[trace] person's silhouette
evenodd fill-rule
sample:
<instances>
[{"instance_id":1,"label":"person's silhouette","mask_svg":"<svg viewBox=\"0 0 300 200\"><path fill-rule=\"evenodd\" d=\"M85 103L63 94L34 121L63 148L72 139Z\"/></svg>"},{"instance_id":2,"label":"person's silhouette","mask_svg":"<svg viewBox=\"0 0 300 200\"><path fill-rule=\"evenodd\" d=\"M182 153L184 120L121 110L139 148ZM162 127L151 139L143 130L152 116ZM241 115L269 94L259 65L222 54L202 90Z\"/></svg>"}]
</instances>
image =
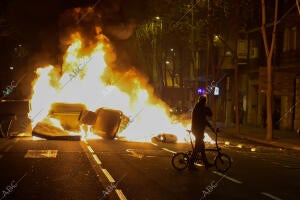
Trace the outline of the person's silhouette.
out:
<instances>
[{"instance_id":1,"label":"person's silhouette","mask_svg":"<svg viewBox=\"0 0 300 200\"><path fill-rule=\"evenodd\" d=\"M192 132L194 135L196 139L195 144L189 165L189 169L195 169L194 162L196 161L198 152L201 152L202 160L206 168L213 166L213 165L208 162L205 152L205 145L203 140L204 138L204 131L206 126L210 127L210 128L213 132L214 130L209 122L208 123L207 117L211 117L212 116L212 112L210 108L206 105L207 100L206 96L203 95L199 97L198 101L195 105L192 114Z\"/></svg>"}]
</instances>

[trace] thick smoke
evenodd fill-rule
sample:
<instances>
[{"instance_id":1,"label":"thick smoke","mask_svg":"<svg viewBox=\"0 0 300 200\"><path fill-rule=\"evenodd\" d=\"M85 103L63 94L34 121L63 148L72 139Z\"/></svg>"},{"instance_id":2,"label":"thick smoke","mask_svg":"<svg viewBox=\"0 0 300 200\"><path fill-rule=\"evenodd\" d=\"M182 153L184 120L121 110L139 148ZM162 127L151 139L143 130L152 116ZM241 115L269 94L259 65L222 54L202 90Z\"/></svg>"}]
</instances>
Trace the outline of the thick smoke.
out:
<instances>
[{"instance_id":1,"label":"thick smoke","mask_svg":"<svg viewBox=\"0 0 300 200\"><path fill-rule=\"evenodd\" d=\"M65 52L66 48L70 45L70 38L71 34L78 32L82 35L83 39L84 48L92 48L95 43L100 32L109 38L117 55L116 65L118 65L119 70L125 70L135 64L135 42L131 37L134 33L136 26L135 20L133 16L128 15L129 11L125 6L126 2L121 0L110 1L106 0L97 1L93 6L82 8L77 8L66 10L60 17L59 23L60 47L61 55Z\"/></svg>"}]
</instances>

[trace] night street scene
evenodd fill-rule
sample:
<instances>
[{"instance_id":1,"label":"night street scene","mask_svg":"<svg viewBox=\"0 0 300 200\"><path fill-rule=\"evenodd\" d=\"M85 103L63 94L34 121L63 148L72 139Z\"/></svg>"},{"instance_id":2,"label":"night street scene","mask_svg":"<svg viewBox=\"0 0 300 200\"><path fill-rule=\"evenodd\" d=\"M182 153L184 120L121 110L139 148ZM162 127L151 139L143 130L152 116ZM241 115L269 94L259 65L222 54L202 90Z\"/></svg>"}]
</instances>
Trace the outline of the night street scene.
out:
<instances>
[{"instance_id":1,"label":"night street scene","mask_svg":"<svg viewBox=\"0 0 300 200\"><path fill-rule=\"evenodd\" d=\"M300 200L300 0L0 0L0 200L195 200Z\"/></svg>"}]
</instances>

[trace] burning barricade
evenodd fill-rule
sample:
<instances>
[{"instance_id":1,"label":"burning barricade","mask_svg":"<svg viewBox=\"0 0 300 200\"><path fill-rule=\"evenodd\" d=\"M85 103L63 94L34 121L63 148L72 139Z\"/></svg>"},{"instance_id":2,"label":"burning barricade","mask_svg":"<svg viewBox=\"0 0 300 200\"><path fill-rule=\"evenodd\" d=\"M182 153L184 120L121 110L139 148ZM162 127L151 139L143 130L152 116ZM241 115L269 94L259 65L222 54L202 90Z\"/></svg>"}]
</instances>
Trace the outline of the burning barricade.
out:
<instances>
[{"instance_id":1,"label":"burning barricade","mask_svg":"<svg viewBox=\"0 0 300 200\"><path fill-rule=\"evenodd\" d=\"M33 130L32 135L48 139L66 139L72 138L72 140L76 140L80 139L80 135L74 134L72 135L73 132L77 133L81 131L85 132L86 136L89 129L95 134L104 138L110 139L114 139L118 133L122 132L126 127L130 119L120 111L107 108L98 108L95 112L87 110L83 104L73 104L59 103L55 103L51 105L51 109L47 118L37 124Z\"/></svg>"},{"instance_id":2,"label":"burning barricade","mask_svg":"<svg viewBox=\"0 0 300 200\"><path fill-rule=\"evenodd\" d=\"M108 39L101 33L101 29L98 28L96 39L88 48L84 46L84 38L80 33L74 33L68 42L68 46L61 65L55 67L51 65L36 69L37 77L32 85L31 109L29 116L32 121L33 134L41 136L46 135L53 136L48 133L53 126L60 136L64 136L64 134L82 136L89 138L95 135L111 139L115 138L118 134L129 141L134 141L149 142L153 137L157 137L160 141L167 142L183 142L186 135L185 129L190 125L178 122L174 123L169 114L169 107L160 99L155 94L154 89L149 83L147 78L132 67L122 71L118 70L115 62L116 56ZM163 133L173 133L170 135Z\"/></svg>"}]
</instances>

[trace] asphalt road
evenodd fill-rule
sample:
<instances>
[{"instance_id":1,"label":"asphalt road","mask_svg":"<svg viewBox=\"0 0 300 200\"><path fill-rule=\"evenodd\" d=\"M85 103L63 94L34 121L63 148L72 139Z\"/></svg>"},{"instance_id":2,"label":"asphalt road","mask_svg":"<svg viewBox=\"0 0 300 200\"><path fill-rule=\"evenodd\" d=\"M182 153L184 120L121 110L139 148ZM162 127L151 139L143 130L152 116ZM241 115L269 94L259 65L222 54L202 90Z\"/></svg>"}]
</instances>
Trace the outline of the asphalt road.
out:
<instances>
[{"instance_id":1,"label":"asphalt road","mask_svg":"<svg viewBox=\"0 0 300 200\"><path fill-rule=\"evenodd\" d=\"M185 170L181 172L176 171L171 164L172 152L186 151L190 149L189 144L169 144L157 142L151 143L140 143L121 140L100 140L102 139L83 141L51 141L43 140L33 141L29 139L0 139L0 192L0 200L5 199L106 199L159 199L260 199L299 199L300 161L300 152L262 146L244 141L232 140L229 145L222 145L223 151L231 156L233 161L232 167L225 175L217 172L212 169L206 170L202 166L196 171Z\"/></svg>"}]
</instances>

